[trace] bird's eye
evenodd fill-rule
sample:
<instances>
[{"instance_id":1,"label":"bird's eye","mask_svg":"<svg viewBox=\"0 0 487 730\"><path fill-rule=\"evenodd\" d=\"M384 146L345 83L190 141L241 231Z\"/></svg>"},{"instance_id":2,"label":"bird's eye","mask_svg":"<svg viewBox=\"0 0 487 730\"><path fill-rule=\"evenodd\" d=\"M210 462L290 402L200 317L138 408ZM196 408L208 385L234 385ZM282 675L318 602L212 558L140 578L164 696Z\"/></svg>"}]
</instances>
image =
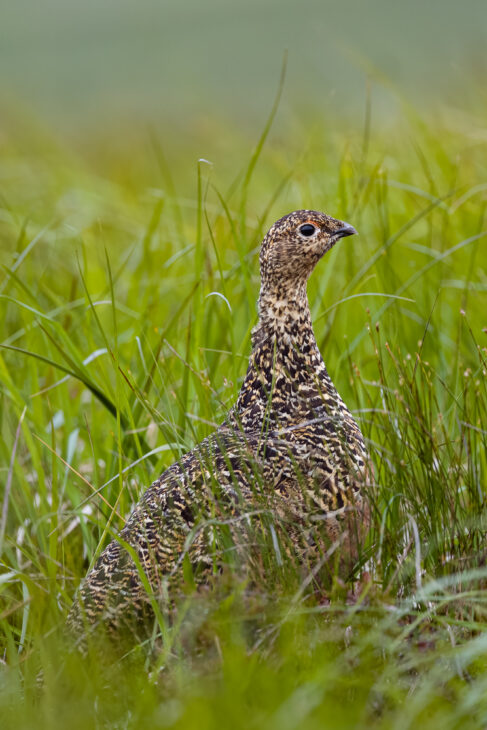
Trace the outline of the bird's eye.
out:
<instances>
[{"instance_id":1,"label":"bird's eye","mask_svg":"<svg viewBox=\"0 0 487 730\"><path fill-rule=\"evenodd\" d=\"M315 233L317 229L316 228L313 224L307 223L302 225L301 225L298 230L301 235L305 237L311 237Z\"/></svg>"}]
</instances>

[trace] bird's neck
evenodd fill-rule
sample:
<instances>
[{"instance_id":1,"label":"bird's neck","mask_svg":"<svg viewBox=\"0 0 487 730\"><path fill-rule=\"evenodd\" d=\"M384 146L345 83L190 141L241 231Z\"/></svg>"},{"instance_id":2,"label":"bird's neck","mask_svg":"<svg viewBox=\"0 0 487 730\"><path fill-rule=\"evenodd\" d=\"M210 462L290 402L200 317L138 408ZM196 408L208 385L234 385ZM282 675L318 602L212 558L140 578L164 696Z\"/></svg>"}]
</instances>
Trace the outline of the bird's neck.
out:
<instances>
[{"instance_id":1,"label":"bird's neck","mask_svg":"<svg viewBox=\"0 0 487 730\"><path fill-rule=\"evenodd\" d=\"M253 356L258 354L262 347L267 350L270 342L276 351L281 350L281 354L287 353L291 358L298 355L303 346L318 350L313 330L305 282L294 285L291 291L262 284L258 302L259 314L259 321L252 333Z\"/></svg>"},{"instance_id":2,"label":"bird's neck","mask_svg":"<svg viewBox=\"0 0 487 730\"><path fill-rule=\"evenodd\" d=\"M262 285L258 301L259 317L259 322L254 331L254 339L259 339L262 335L267 338L271 338L283 336L287 339L293 339L305 337L314 337L306 289L306 281L294 287L291 294L283 288Z\"/></svg>"},{"instance_id":3,"label":"bird's neck","mask_svg":"<svg viewBox=\"0 0 487 730\"><path fill-rule=\"evenodd\" d=\"M272 421L292 418L295 407L306 412L303 399L314 396L318 405L324 402L324 394L330 395L335 403L339 397L329 376L318 348L313 330L306 290L306 283L299 287L293 287L293 295L285 294L262 286L259 299L259 322L252 332L252 350L248 370L235 408L245 424L246 420L254 424L263 418L266 412Z\"/></svg>"}]
</instances>

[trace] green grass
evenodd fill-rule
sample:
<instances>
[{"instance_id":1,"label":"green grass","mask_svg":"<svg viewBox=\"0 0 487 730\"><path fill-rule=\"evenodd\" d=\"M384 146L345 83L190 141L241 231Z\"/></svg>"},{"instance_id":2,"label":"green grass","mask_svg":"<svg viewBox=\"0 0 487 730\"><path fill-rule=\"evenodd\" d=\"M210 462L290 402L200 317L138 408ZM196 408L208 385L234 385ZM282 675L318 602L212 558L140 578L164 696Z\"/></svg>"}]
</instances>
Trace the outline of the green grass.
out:
<instances>
[{"instance_id":1,"label":"green grass","mask_svg":"<svg viewBox=\"0 0 487 730\"><path fill-rule=\"evenodd\" d=\"M473 115L450 112L421 121L415 110L404 107L400 120L380 127L310 121L309 127L282 126L256 146L230 129L201 132L201 157L210 148L213 166L189 158L182 138L151 132L124 146L122 139L85 148L76 156L31 125L2 136L0 316L2 323L0 358L0 554L0 713L3 727L214 728L483 727L487 722L487 569L485 562L487 423L485 321L487 279L486 150ZM376 468L373 525L367 549L369 579L347 587L337 582L325 596L313 596L311 577L279 562L270 542L262 559L266 569L249 598L243 585L186 600L168 631L169 639L162 656L149 658L143 646L121 659L71 656L62 643L63 622L78 583L146 486L181 454L214 430L233 402L246 369L258 290L258 247L264 231L278 216L298 207L314 207L351 222L361 234L336 246L314 272L309 291L317 340L335 384L361 424ZM35 682L42 669L43 691Z\"/></svg>"}]
</instances>

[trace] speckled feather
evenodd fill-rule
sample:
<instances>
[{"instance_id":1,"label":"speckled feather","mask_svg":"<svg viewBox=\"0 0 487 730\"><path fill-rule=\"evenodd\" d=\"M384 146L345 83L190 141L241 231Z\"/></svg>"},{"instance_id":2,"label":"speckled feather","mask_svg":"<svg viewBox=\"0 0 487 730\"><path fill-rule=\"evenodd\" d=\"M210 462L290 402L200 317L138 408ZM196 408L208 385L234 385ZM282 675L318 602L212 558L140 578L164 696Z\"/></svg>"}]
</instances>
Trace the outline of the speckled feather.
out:
<instances>
[{"instance_id":1,"label":"speckled feather","mask_svg":"<svg viewBox=\"0 0 487 730\"><path fill-rule=\"evenodd\" d=\"M314 338L306 290L307 281L318 260L342 237L356 233L352 227L317 211L299 210L279 219L269 230L262 243L260 258L261 286L259 301L259 321L252 333L252 350L247 373L236 403L219 429L168 469L146 490L119 536L108 545L80 587L68 620L69 629L80 638L100 624L113 633L127 625L141 639L153 617L154 602L170 601L184 588L189 563L193 582L202 584L220 570L225 560L224 547L218 547L215 525L229 522L238 565L244 566L248 556L242 517L265 502L285 528L298 560L321 555L332 541L341 542L346 557L353 562L367 528L369 511L363 488L371 472L362 433L332 383ZM311 236L300 232L302 225L314 226Z\"/></svg>"}]
</instances>

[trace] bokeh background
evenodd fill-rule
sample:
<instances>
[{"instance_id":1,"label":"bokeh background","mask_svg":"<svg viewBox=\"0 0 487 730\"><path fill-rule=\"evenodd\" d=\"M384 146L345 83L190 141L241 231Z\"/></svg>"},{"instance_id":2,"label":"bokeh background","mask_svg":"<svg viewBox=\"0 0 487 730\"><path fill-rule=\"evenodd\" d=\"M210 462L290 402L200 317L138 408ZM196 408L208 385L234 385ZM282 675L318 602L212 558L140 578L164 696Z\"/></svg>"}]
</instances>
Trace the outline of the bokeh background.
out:
<instances>
[{"instance_id":1,"label":"bokeh background","mask_svg":"<svg viewBox=\"0 0 487 730\"><path fill-rule=\"evenodd\" d=\"M393 101L396 92L421 104L442 101L463 104L466 79L485 70L483 57L487 39L487 4L482 0L434 0L403 3L384 0L249 0L245 2L230 0L115 0L76 2L61 0L21 0L2 4L0 28L0 90L4 103L21 104L46 121L53 130L64 133L108 126L113 129L129 120L194 127L209 117L230 118L240 125L260 124L275 92L284 50L288 49L289 61L283 103L300 119L313 110L327 115L362 114L366 77L377 81L376 97L381 114L392 114L396 108Z\"/></svg>"}]
</instances>

